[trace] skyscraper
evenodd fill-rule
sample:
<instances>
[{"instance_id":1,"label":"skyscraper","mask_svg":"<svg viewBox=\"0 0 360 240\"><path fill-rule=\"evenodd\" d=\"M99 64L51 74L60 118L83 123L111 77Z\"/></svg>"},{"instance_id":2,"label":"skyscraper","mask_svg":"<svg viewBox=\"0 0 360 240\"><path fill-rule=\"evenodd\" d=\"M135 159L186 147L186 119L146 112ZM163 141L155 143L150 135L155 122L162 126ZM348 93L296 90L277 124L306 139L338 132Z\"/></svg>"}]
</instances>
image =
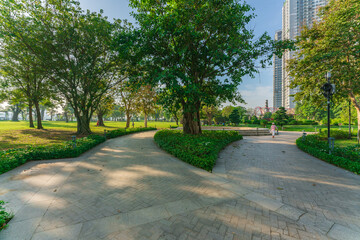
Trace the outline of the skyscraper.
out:
<instances>
[{"instance_id":1,"label":"skyscraper","mask_svg":"<svg viewBox=\"0 0 360 240\"><path fill-rule=\"evenodd\" d=\"M282 11L282 40L290 39L294 40L296 36L300 35L302 27L307 26L311 27L314 22L319 20L318 13L320 8L326 5L328 1L326 0L285 0ZM285 51L283 55L282 62L282 105L286 108L294 108L295 106L294 99L293 95L299 91L299 89L290 89L289 85L291 81L291 78L286 70L288 66L288 60L294 57L294 52L289 51Z\"/></svg>"},{"instance_id":2,"label":"skyscraper","mask_svg":"<svg viewBox=\"0 0 360 240\"><path fill-rule=\"evenodd\" d=\"M273 84L273 106L274 108L278 108L282 106L282 58L277 57L274 53L273 62L274 60ZM275 41L281 40L282 38L282 31L280 30L275 33Z\"/></svg>"}]
</instances>

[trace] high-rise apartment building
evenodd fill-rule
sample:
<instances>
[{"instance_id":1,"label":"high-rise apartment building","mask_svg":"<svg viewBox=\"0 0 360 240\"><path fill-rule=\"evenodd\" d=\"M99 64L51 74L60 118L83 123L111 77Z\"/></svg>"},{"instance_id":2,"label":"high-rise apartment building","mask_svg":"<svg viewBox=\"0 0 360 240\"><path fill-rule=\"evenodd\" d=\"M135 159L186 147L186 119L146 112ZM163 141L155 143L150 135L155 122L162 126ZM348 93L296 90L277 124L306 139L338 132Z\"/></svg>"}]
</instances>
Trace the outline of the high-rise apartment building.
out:
<instances>
[{"instance_id":1,"label":"high-rise apartment building","mask_svg":"<svg viewBox=\"0 0 360 240\"><path fill-rule=\"evenodd\" d=\"M282 58L277 57L274 53L273 62L274 69L273 76L273 106L274 108L278 108L282 106ZM275 41L281 40L282 38L282 31L280 30L275 33Z\"/></svg>"},{"instance_id":2,"label":"high-rise apartment building","mask_svg":"<svg viewBox=\"0 0 360 240\"><path fill-rule=\"evenodd\" d=\"M311 26L314 21L318 21L319 19L318 15L319 9L327 4L328 0L285 0L282 11L282 40L290 39L294 40L301 32L303 26ZM282 63L282 105L286 108L294 108L295 106L294 99L293 95L298 92L299 89L290 89L289 85L291 81L291 78L286 70L288 66L288 60L294 57L294 52L287 51L283 54Z\"/></svg>"}]
</instances>

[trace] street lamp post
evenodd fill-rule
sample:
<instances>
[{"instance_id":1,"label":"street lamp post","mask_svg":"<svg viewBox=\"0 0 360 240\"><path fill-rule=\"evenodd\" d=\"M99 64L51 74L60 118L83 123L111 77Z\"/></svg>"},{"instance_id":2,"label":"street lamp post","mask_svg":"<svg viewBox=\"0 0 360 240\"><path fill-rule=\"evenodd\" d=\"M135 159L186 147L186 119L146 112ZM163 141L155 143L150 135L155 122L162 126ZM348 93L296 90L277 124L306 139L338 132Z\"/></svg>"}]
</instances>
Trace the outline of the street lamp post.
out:
<instances>
[{"instance_id":1,"label":"street lamp post","mask_svg":"<svg viewBox=\"0 0 360 240\"><path fill-rule=\"evenodd\" d=\"M326 76L327 82L321 88L323 91L323 95L327 98L328 114L328 122L327 120L328 126L328 140L329 146L331 145L330 130L330 103L331 97L335 92L335 85L330 83L331 77L331 72L327 72Z\"/></svg>"}]
</instances>

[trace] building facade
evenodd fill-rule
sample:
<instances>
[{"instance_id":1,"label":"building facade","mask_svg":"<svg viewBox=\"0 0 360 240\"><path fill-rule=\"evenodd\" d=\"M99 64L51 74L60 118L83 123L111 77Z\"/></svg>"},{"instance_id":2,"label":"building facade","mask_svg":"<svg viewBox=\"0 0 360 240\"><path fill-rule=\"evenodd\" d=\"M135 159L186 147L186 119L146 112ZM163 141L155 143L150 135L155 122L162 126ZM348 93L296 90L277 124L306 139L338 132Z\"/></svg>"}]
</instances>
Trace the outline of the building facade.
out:
<instances>
[{"instance_id":1,"label":"building facade","mask_svg":"<svg viewBox=\"0 0 360 240\"><path fill-rule=\"evenodd\" d=\"M282 58L277 57L274 53L273 60L274 71L273 74L273 106L274 108L278 108L282 106ZM275 33L275 41L281 40L282 38L282 31L280 30Z\"/></svg>"},{"instance_id":2,"label":"building facade","mask_svg":"<svg viewBox=\"0 0 360 240\"><path fill-rule=\"evenodd\" d=\"M284 40L288 39L295 40L296 36L300 35L301 31L304 26L308 26L311 27L314 22L320 20L318 16L319 9L327 4L328 0L285 0L282 11L282 39ZM298 88L294 89L290 89L291 78L286 70L288 67L288 60L292 59L295 53L290 51L286 51L283 55L282 62L282 105L286 108L295 108L294 97L292 96L300 90Z\"/></svg>"}]
</instances>

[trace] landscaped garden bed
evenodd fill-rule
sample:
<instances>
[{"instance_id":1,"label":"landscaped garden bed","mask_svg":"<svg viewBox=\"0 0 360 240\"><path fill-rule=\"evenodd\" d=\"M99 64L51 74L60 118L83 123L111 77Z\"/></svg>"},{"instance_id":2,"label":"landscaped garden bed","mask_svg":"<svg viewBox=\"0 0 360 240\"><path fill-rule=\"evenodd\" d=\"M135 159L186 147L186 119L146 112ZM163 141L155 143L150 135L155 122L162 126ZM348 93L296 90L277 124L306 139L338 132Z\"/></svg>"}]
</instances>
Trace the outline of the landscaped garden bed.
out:
<instances>
[{"instance_id":1,"label":"landscaped garden bed","mask_svg":"<svg viewBox=\"0 0 360 240\"><path fill-rule=\"evenodd\" d=\"M242 139L242 136L235 131L205 131L200 135L193 135L185 134L181 131L175 130L161 130L156 133L154 137L156 143L163 149L183 161L195 166L211 172L221 150L230 143Z\"/></svg>"},{"instance_id":2,"label":"landscaped garden bed","mask_svg":"<svg viewBox=\"0 0 360 240\"><path fill-rule=\"evenodd\" d=\"M4 201L0 201L0 231L7 227L7 223L12 219L13 215L7 212L6 211L4 207L2 206L5 204Z\"/></svg>"},{"instance_id":3,"label":"landscaped garden bed","mask_svg":"<svg viewBox=\"0 0 360 240\"><path fill-rule=\"evenodd\" d=\"M29 146L25 148L16 148L3 151L0 151L0 174L4 173L13 169L23 164L28 161L35 160L57 159L64 158L72 158L80 156L83 153L103 142L108 138L113 138L133 133L154 130L157 128L129 128L127 129L119 129L107 132L106 139L105 136L97 135L90 135L86 137L82 138L76 140L76 148L73 141L68 141L61 144L58 144L46 146Z\"/></svg>"},{"instance_id":4,"label":"landscaped garden bed","mask_svg":"<svg viewBox=\"0 0 360 240\"><path fill-rule=\"evenodd\" d=\"M309 135L304 138L302 137L297 139L296 142L297 146L302 150L318 158L334 165L345 169L353 172L360 175L360 146L355 144L347 147L337 147L336 145L329 155L329 147L327 141L321 133L321 135L317 134L318 135Z\"/></svg>"}]
</instances>

